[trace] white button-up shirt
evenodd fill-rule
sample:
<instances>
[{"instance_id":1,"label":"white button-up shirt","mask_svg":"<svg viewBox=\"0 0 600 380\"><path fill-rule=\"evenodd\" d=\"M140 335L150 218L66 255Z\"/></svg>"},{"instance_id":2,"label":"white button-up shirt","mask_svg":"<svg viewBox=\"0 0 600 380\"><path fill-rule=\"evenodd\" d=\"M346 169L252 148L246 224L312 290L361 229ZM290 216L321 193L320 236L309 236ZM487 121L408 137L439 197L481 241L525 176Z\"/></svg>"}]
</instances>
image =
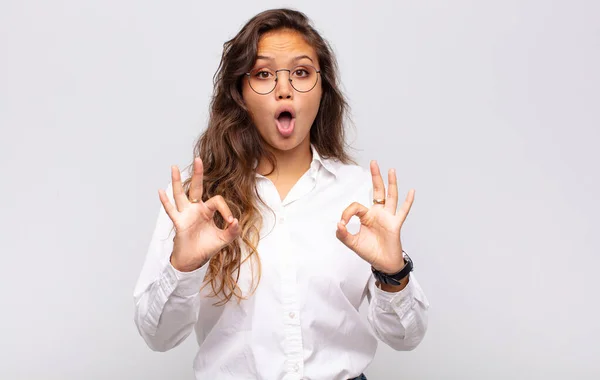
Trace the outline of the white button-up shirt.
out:
<instances>
[{"instance_id":1,"label":"white button-up shirt","mask_svg":"<svg viewBox=\"0 0 600 380\"><path fill-rule=\"evenodd\" d=\"M142 337L153 350L166 351L180 344L194 329L199 348L193 364L197 379L282 379L341 380L359 376L372 360L377 348L376 337L396 350L410 350L418 345L426 331L428 302L413 272L406 288L396 293L385 292L376 286L370 265L336 238L336 225L346 207L356 200L369 208L372 203L372 179L369 171L355 165L346 165L332 159L322 159L312 146L313 158L310 169L302 176L282 201L275 186L269 179L257 174L257 190L272 211L262 206L263 225L258 250L262 274L256 290L249 298L238 303L234 298L224 306L214 306L217 299L208 297L210 285L201 289L207 266L188 273L179 272L170 265L170 257L173 245L172 222L161 207L146 259L134 292L135 322ZM238 285L245 295L251 291L253 271L257 272L256 261L247 260L240 270ZM362 319L358 309L366 296L369 302L367 322ZM359 222L355 216L346 227L352 233L358 232ZM173 203L171 184L166 191Z\"/></svg>"}]
</instances>

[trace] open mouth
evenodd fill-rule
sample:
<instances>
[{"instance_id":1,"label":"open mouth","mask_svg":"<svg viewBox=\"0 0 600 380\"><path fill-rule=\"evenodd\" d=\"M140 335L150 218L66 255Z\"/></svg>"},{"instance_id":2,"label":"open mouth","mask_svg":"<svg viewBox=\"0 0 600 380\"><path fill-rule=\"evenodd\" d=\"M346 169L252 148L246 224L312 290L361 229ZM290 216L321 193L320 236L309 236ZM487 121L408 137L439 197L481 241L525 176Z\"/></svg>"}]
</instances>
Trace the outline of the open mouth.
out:
<instances>
[{"instance_id":1,"label":"open mouth","mask_svg":"<svg viewBox=\"0 0 600 380\"><path fill-rule=\"evenodd\" d=\"M295 118L292 112L283 110L276 118L275 121L279 132L283 137L287 137L291 136L294 130L295 124Z\"/></svg>"},{"instance_id":2,"label":"open mouth","mask_svg":"<svg viewBox=\"0 0 600 380\"><path fill-rule=\"evenodd\" d=\"M284 129L288 129L290 125L293 118L291 112L285 111L284 110L277 118L280 124Z\"/></svg>"}]
</instances>

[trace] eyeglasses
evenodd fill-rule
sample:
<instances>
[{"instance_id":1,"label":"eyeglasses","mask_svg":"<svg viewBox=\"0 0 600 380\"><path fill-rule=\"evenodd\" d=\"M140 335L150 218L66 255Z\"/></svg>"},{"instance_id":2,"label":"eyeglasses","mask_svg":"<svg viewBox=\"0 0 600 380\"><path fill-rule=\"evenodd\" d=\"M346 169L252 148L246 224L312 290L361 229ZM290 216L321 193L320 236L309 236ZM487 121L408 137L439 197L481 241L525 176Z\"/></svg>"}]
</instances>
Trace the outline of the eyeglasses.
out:
<instances>
[{"instance_id":1,"label":"eyeglasses","mask_svg":"<svg viewBox=\"0 0 600 380\"><path fill-rule=\"evenodd\" d=\"M272 70L268 68L261 68L255 69L245 74L248 78L250 87L258 94L265 95L271 93L276 87L278 79L278 73L281 71L287 71L289 75L289 81L291 85L296 91L305 93L310 91L316 86L320 72L321 71L310 65L299 65L290 70L288 69Z\"/></svg>"}]
</instances>

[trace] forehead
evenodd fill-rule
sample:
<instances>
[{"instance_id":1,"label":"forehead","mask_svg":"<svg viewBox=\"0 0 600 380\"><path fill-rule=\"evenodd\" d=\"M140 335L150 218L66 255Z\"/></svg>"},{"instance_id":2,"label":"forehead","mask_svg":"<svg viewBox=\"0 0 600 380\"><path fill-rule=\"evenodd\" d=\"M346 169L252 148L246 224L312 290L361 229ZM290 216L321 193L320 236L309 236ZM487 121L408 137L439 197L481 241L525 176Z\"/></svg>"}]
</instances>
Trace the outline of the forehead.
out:
<instances>
[{"instance_id":1,"label":"forehead","mask_svg":"<svg viewBox=\"0 0 600 380\"><path fill-rule=\"evenodd\" d=\"M261 36L258 43L257 55L262 56L271 57L274 61L284 63L289 61L298 56L306 55L312 58L315 63L317 59L316 53L313 47L305 41L304 37L298 32L291 30L279 30L268 32Z\"/></svg>"}]
</instances>

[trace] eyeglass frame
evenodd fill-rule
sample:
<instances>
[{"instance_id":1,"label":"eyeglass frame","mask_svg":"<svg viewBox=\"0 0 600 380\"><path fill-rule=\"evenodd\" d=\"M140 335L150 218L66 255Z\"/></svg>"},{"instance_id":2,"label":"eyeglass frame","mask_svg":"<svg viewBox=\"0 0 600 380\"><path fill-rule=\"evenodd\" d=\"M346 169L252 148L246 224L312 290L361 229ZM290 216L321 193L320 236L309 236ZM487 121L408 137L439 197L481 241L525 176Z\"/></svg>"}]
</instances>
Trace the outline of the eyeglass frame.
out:
<instances>
[{"instance_id":1,"label":"eyeglass frame","mask_svg":"<svg viewBox=\"0 0 600 380\"><path fill-rule=\"evenodd\" d=\"M291 73L293 69L304 66L309 66L313 68L317 74L321 75L321 70L316 69L313 65L304 64L295 66L291 69L281 69L275 70L275 77L273 89L265 93L261 93L255 90L250 83L250 78L251 72L244 73L248 80L249 86L254 92L260 95L267 95L271 93L276 89L278 81L278 73L281 71L288 71L288 79L292 88L296 91L301 93L305 93L309 92L317 86L318 80L318 76L313 86L309 90L303 91L298 90L293 84L293 80L291 78Z\"/></svg>"}]
</instances>

